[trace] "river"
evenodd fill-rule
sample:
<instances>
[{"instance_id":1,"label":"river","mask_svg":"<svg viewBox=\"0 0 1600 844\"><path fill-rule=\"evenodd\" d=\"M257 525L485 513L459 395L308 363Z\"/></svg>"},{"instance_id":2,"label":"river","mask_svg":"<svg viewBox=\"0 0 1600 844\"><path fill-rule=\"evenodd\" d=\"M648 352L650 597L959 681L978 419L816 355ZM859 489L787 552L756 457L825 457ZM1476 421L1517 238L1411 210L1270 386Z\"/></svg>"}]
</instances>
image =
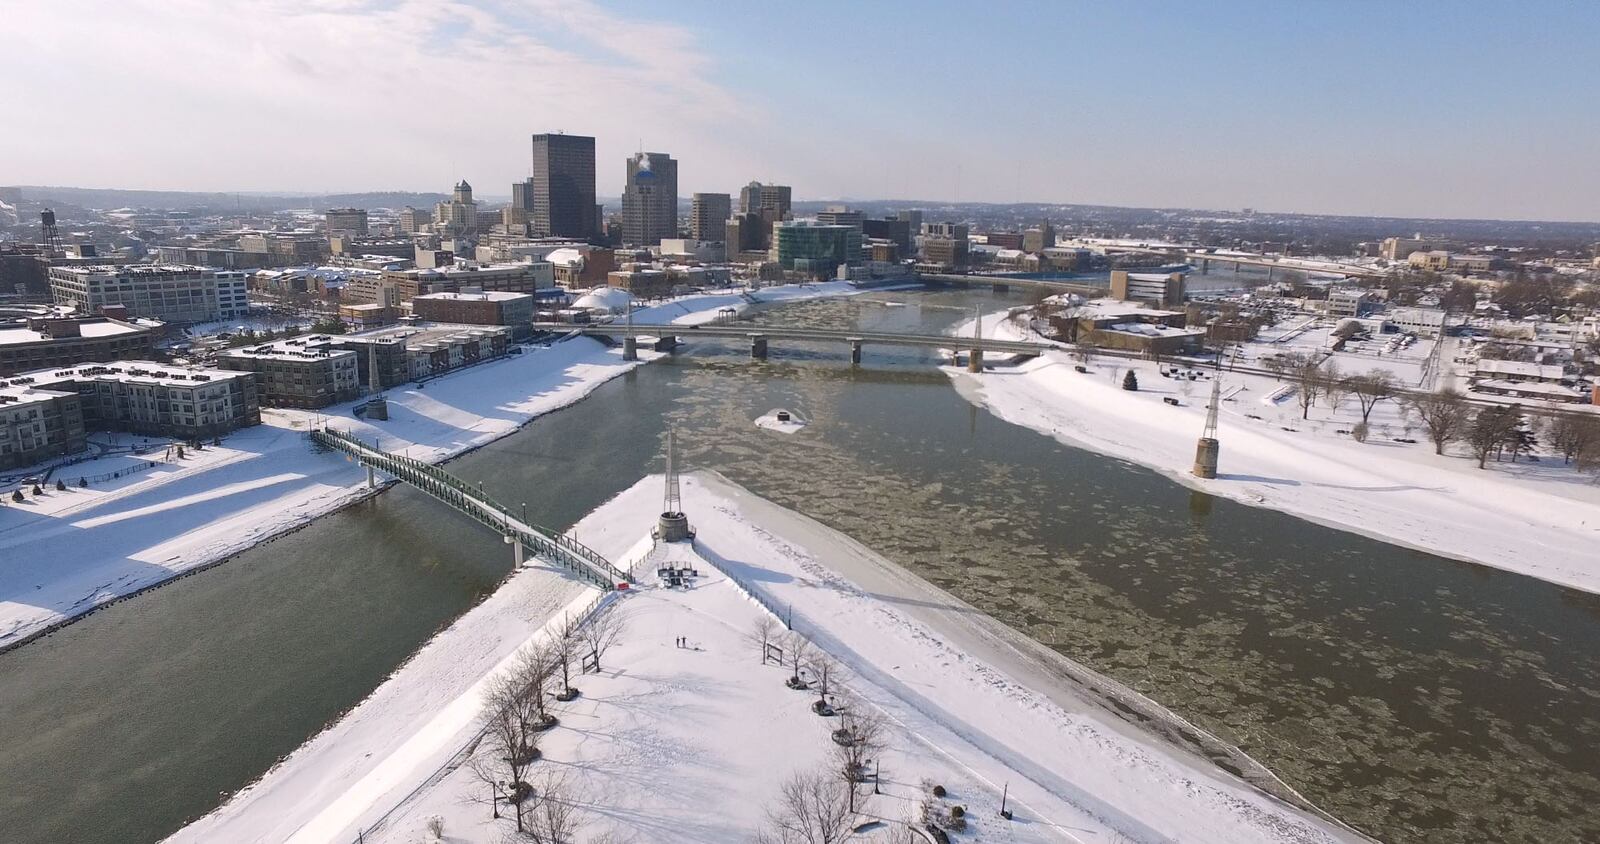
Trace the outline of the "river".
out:
<instances>
[{"instance_id":1,"label":"river","mask_svg":"<svg viewBox=\"0 0 1600 844\"><path fill-rule=\"evenodd\" d=\"M1360 828L1389 841L1600 841L1600 599L1528 578L1420 553L1191 491L1149 470L1065 445L998 420L960 398L926 351L868 348L865 366L851 368L844 347L775 345L770 361L752 362L742 344L707 341L606 384L582 402L449 464L549 526L562 528L659 465L660 440L671 425L688 467L713 468L756 493L825 522L1047 645L1130 684L1256 756L1315 802ZM21 842L122 842L155 840L249 781L369 691L432 633L490 592L511 563L499 538L419 493L400 487L202 573L102 611L0 659L0 827ZM888 330L942 331L972 311L1027 301L1023 294L938 291L886 293L786 306L759 319ZM811 425L789 438L756 428L751 420L776 406L794 409Z\"/></svg>"}]
</instances>

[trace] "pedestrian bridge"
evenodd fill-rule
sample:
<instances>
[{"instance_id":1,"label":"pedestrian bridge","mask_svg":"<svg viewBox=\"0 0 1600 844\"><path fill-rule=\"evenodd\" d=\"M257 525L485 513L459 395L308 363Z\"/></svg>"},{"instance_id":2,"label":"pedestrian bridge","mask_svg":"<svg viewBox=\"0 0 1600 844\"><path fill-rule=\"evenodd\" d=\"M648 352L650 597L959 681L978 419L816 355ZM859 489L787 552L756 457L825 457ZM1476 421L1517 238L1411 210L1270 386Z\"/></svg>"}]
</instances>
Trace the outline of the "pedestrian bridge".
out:
<instances>
[{"instance_id":1,"label":"pedestrian bridge","mask_svg":"<svg viewBox=\"0 0 1600 844\"><path fill-rule=\"evenodd\" d=\"M310 437L318 446L346 453L368 469L368 485L376 484L375 471L381 471L415 487L501 533L507 543L513 545L517 562L521 563L525 550L551 561L604 590L612 590L631 578L600 554L564 534L524 522L486 495L480 486L475 488L439 467L419 460L383 451L344 432L323 428L311 431Z\"/></svg>"}]
</instances>

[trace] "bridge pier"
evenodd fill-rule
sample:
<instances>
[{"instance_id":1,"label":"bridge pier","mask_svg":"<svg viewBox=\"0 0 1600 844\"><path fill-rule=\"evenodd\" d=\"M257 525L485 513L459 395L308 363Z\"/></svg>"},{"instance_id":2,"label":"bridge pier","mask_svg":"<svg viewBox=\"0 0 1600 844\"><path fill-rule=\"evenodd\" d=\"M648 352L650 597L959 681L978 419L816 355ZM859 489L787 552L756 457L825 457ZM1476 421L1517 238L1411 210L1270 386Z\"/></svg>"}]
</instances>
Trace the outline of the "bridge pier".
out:
<instances>
[{"instance_id":1,"label":"bridge pier","mask_svg":"<svg viewBox=\"0 0 1600 844\"><path fill-rule=\"evenodd\" d=\"M375 469L370 465L366 467L367 479L367 485L368 489L376 487Z\"/></svg>"},{"instance_id":2,"label":"bridge pier","mask_svg":"<svg viewBox=\"0 0 1600 844\"><path fill-rule=\"evenodd\" d=\"M851 348L851 364L858 365L862 362L863 346L863 340L853 338L850 340Z\"/></svg>"},{"instance_id":3,"label":"bridge pier","mask_svg":"<svg viewBox=\"0 0 1600 844\"><path fill-rule=\"evenodd\" d=\"M668 335L659 337L655 343L654 348L657 351L674 352L678 344L677 336Z\"/></svg>"},{"instance_id":4,"label":"bridge pier","mask_svg":"<svg viewBox=\"0 0 1600 844\"><path fill-rule=\"evenodd\" d=\"M968 364L968 371L972 373L982 373L984 366L983 349L973 349L969 351Z\"/></svg>"},{"instance_id":5,"label":"bridge pier","mask_svg":"<svg viewBox=\"0 0 1600 844\"><path fill-rule=\"evenodd\" d=\"M623 349L623 361L638 361L637 346L637 338L631 335L624 338Z\"/></svg>"},{"instance_id":6,"label":"bridge pier","mask_svg":"<svg viewBox=\"0 0 1600 844\"><path fill-rule=\"evenodd\" d=\"M768 356L768 340L765 335L755 334L750 335L751 341L751 355L752 359L766 360Z\"/></svg>"},{"instance_id":7,"label":"bridge pier","mask_svg":"<svg viewBox=\"0 0 1600 844\"><path fill-rule=\"evenodd\" d=\"M1269 265L1267 268L1267 282L1271 283L1273 279L1273 275L1274 267Z\"/></svg>"},{"instance_id":8,"label":"bridge pier","mask_svg":"<svg viewBox=\"0 0 1600 844\"><path fill-rule=\"evenodd\" d=\"M1209 274L1210 263L1210 259L1201 259L1201 265L1200 272L1203 276Z\"/></svg>"},{"instance_id":9,"label":"bridge pier","mask_svg":"<svg viewBox=\"0 0 1600 844\"><path fill-rule=\"evenodd\" d=\"M517 570L523 567L525 559L525 549L523 544L520 539L509 534L505 536L505 541L513 547L514 557L514 566Z\"/></svg>"}]
</instances>

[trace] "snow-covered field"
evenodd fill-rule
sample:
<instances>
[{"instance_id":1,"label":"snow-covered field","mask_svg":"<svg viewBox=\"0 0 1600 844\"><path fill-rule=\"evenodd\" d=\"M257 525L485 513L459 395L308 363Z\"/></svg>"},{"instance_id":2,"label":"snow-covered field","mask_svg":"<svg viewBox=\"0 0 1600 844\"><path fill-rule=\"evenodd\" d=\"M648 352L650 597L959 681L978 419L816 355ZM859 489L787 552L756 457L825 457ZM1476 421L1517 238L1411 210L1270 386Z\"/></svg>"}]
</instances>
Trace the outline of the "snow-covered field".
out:
<instances>
[{"instance_id":1,"label":"snow-covered field","mask_svg":"<svg viewBox=\"0 0 1600 844\"><path fill-rule=\"evenodd\" d=\"M785 688L787 669L764 663L746 634L766 611L749 596L784 610L797 629L838 662L848 704L883 714L889 727L886 748L876 761L883 794L864 796L860 819L898 823L915 814L927 779L949 790L936 804L965 806L976 840L1030 842L1333 842L1360 838L1285 806L1196 759L1170 751L1083 702L1072 688L1044 672L1010 673L1018 654L1001 638L977 635L969 608L822 525L756 498L713 475L684 478L684 506L698 532L695 543L656 547L647 534L659 505L660 477L647 477L585 518L577 528L598 551L651 572L665 562L699 570L691 589L667 589L648 583L612 599L626 631L595 673L579 677L580 699L554 707L561 723L542 737L533 781L559 776L584 825L578 841L609 833L630 841L741 842L750 840L788 775L825 765L834 721L809 711L816 694ZM170 841L427 842L434 822L450 842L497 842L512 827L506 807L492 820L487 786L471 767L478 697L488 676L526 641L549 635L542 618L583 608L596 593L531 566L431 642L367 701L244 792ZM1002 789L1016 817L1009 822L998 816ZM862 838L882 840L886 826Z\"/></svg>"},{"instance_id":2,"label":"snow-covered field","mask_svg":"<svg viewBox=\"0 0 1600 844\"><path fill-rule=\"evenodd\" d=\"M428 460L442 460L510 433L533 418L576 402L607 381L637 366L591 338L577 338L466 369L426 383L388 391L390 420L377 424L355 419L349 403L320 411L264 410L262 425L227 435L223 447L196 452L166 468L148 470L85 489L72 488L0 507L0 650L13 645L105 603L219 561L367 495L362 470L335 455L313 453L304 432L325 421L393 451ZM839 282L766 288L747 296L735 292L692 296L636 312L642 321L687 321L715 319L719 309L858 293L855 287ZM109 470L111 460L76 465L62 471L69 484L82 475ZM658 358L658 353L640 350L641 363Z\"/></svg>"},{"instance_id":3,"label":"snow-covered field","mask_svg":"<svg viewBox=\"0 0 1600 844\"><path fill-rule=\"evenodd\" d=\"M1379 403L1371 416L1369 441L1359 444L1343 433L1361 419L1353 398L1334 411L1320 403L1305 421L1294 396L1262 402L1283 386L1270 377L1224 371L1220 426L1221 460L1219 478L1204 481L1191 476L1196 440L1202 431L1210 382L1163 378L1153 362L1101 357L1090 363L1087 374L1073 371L1078 362L1065 352L1053 352L1013 369L994 370L975 376L955 367L946 369L963 395L1006 420L1081 446L1150 467L1198 489L1411 547L1513 571L1584 590L1600 593L1600 485L1548 458L1538 463L1490 463L1486 471L1451 448L1442 457L1394 402ZM1023 330L999 313L985 316L985 336L1022 336ZM1135 370L1140 389L1135 393L1120 389L1123 373ZM1340 356L1342 372L1367 371L1359 358ZM1163 398L1176 398L1181 406L1164 404Z\"/></svg>"}]
</instances>

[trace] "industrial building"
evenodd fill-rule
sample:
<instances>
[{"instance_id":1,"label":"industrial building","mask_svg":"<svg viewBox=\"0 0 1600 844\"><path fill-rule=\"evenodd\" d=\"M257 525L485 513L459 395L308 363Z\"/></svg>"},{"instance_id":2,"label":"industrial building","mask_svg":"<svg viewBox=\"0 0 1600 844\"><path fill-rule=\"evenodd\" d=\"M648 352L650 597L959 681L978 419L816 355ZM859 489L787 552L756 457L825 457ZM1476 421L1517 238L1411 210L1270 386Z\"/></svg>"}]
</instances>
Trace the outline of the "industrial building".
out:
<instances>
[{"instance_id":1,"label":"industrial building","mask_svg":"<svg viewBox=\"0 0 1600 844\"><path fill-rule=\"evenodd\" d=\"M130 316L153 318L169 322L204 322L241 317L248 311L247 276L244 272L195 266L167 265L92 265L88 266L53 266L48 270L52 297L57 304L71 306L88 313L98 313L109 307L122 306Z\"/></svg>"}]
</instances>

